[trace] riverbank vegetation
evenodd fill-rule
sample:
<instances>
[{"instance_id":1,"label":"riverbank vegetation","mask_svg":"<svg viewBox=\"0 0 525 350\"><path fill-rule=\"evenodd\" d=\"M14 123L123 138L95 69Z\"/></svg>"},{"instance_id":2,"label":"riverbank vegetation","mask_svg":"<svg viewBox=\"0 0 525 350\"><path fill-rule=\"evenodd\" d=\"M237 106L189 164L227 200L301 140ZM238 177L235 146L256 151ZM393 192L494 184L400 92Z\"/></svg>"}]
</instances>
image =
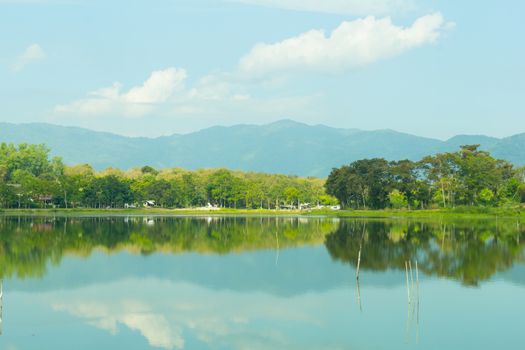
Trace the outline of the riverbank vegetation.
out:
<instances>
[{"instance_id":1,"label":"riverbank vegetation","mask_svg":"<svg viewBox=\"0 0 525 350\"><path fill-rule=\"evenodd\" d=\"M223 208L264 209L298 208L304 203L330 205L338 201L334 198L325 194L323 179L234 171L223 169L205 169L193 171L178 168L158 170L148 166L127 171L110 168L97 173L90 165L65 166L59 158L49 159L49 150L42 145L34 145L22 144L18 146L4 144L0 145L0 208L96 208L100 209L129 208L148 206L164 208L201 208L216 209Z\"/></svg>"},{"instance_id":2,"label":"riverbank vegetation","mask_svg":"<svg viewBox=\"0 0 525 350\"><path fill-rule=\"evenodd\" d=\"M416 162L406 160L389 162L383 159L374 159L360 160L333 170L326 182L327 193L336 197L344 208L379 209L391 208L420 209L470 207L516 207L525 202L525 168L514 168L509 162L493 158L489 153L478 149L479 145L464 145L459 151L452 153L444 153L426 157Z\"/></svg>"},{"instance_id":3,"label":"riverbank vegetation","mask_svg":"<svg viewBox=\"0 0 525 350\"><path fill-rule=\"evenodd\" d=\"M139 208L163 214L192 214L211 211L221 214L292 214L305 213L300 209L307 209L313 214L348 216L405 216L466 215L511 216L521 215L525 198L525 170L507 162L493 158L489 153L479 150L477 145L462 146L458 152L438 154L415 162L409 160L389 161L382 159L360 160L333 170L326 181L322 179L217 169L204 169L193 171L178 168L157 170L149 166L124 171L112 168L97 172L89 165L65 166L59 157L50 159L48 149L42 145L20 145L0 144L0 210L66 209L67 214L93 210L118 210L124 213L141 212ZM329 209L317 209L338 204L345 210L335 212Z\"/></svg>"}]
</instances>

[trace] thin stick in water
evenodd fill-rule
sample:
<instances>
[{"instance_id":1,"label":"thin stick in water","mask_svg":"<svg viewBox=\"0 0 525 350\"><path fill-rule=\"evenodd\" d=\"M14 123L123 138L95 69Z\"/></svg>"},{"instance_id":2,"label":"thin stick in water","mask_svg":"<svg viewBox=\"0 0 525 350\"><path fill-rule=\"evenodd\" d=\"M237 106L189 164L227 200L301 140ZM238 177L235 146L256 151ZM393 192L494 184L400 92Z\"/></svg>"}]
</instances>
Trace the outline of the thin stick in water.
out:
<instances>
[{"instance_id":1,"label":"thin stick in water","mask_svg":"<svg viewBox=\"0 0 525 350\"><path fill-rule=\"evenodd\" d=\"M416 271L416 283L417 289L418 301L419 299L419 282L418 267L418 263L416 259L415 263Z\"/></svg>"},{"instance_id":2,"label":"thin stick in water","mask_svg":"<svg viewBox=\"0 0 525 350\"><path fill-rule=\"evenodd\" d=\"M407 292L408 302L410 305L410 288L409 284L408 269L408 263L409 262L405 261L406 275L406 280Z\"/></svg>"},{"instance_id":3,"label":"thin stick in water","mask_svg":"<svg viewBox=\"0 0 525 350\"><path fill-rule=\"evenodd\" d=\"M356 270L356 279L359 280L360 263L361 259L361 246L358 253L357 267Z\"/></svg>"},{"instance_id":4,"label":"thin stick in water","mask_svg":"<svg viewBox=\"0 0 525 350\"><path fill-rule=\"evenodd\" d=\"M357 298L358 304L360 311L361 313L362 311L362 305L360 291L360 284L358 279L356 284L357 292Z\"/></svg>"},{"instance_id":5,"label":"thin stick in water","mask_svg":"<svg viewBox=\"0 0 525 350\"><path fill-rule=\"evenodd\" d=\"M414 290L414 283L413 272L411 262L411 260L409 260L409 266L410 274L411 286L411 290Z\"/></svg>"}]
</instances>

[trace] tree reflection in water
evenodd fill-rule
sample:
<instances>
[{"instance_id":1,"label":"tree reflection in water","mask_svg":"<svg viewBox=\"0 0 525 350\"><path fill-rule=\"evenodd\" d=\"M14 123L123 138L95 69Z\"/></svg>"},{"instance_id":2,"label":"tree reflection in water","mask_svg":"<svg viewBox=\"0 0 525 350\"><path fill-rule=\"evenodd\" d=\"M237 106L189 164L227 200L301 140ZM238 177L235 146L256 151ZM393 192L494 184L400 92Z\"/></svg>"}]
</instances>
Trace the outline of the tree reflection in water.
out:
<instances>
[{"instance_id":1,"label":"tree reflection in water","mask_svg":"<svg viewBox=\"0 0 525 350\"><path fill-rule=\"evenodd\" d=\"M0 277L15 277L22 278L41 277L45 275L47 263L58 265L64 255L89 256L95 250L113 252L125 250L132 253L148 255L158 252L176 253L189 252L219 254L267 249L283 249L300 246L322 244L326 235L337 229L338 220L315 218L281 217L202 217L86 217L80 218L48 217L0 217Z\"/></svg>"},{"instance_id":2,"label":"tree reflection in water","mask_svg":"<svg viewBox=\"0 0 525 350\"><path fill-rule=\"evenodd\" d=\"M352 265L361 270L382 271L389 269L405 270L405 263L418 261L418 270L424 274L444 277L460 281L466 285L474 286L498 272L507 270L515 263L524 261L524 229L515 221L489 220L453 221L441 222L426 220L388 219L376 220L365 219L343 220L326 218L267 217L215 217L86 217L82 218L28 217L0 217L0 278L15 276L19 278L41 277L45 275L47 263L60 264L63 255L89 256L95 249L110 252L123 250L147 256L156 252L178 253L185 252L220 254L267 249L276 250L275 264L277 264L279 250L308 245L319 245L324 243L332 258Z\"/></svg>"},{"instance_id":3,"label":"tree reflection in water","mask_svg":"<svg viewBox=\"0 0 525 350\"><path fill-rule=\"evenodd\" d=\"M332 258L356 266L361 250L360 270L384 271L390 269L405 270L405 263L409 261L417 261L419 270L428 275L433 275L461 281L465 285L476 286L480 281L487 280L496 273L509 269L517 262L525 261L523 238L525 231L516 221L476 221L455 221L443 222L401 220L349 220L341 221L338 229L326 236L325 244ZM366 232L363 237L363 228Z\"/></svg>"},{"instance_id":4,"label":"tree reflection in water","mask_svg":"<svg viewBox=\"0 0 525 350\"><path fill-rule=\"evenodd\" d=\"M13 292L28 298L42 298L41 303L52 303L54 311L65 311L92 324L96 321L112 332L118 323L137 330L137 322L130 322L130 315L141 314L141 332L150 337L151 324L158 321L171 336L149 341L171 347L178 343L178 330L184 328L184 319L208 318L208 311L223 315L215 324L222 325L236 317L239 309L247 310L245 319L263 319L273 326L278 320L272 312L288 309L294 317L281 322L287 326L298 313L315 319L323 314L329 330L335 328L339 316L365 325L372 315L376 316L371 334L376 334L378 321L385 320L383 327L399 320L399 312L406 313L406 339L419 339L420 314L419 303L419 280L422 274L445 277L469 286L475 286L518 263L525 261L524 230L516 221L440 221L399 219L350 219L279 217L96 217L72 218L34 217L0 217L0 279L5 278ZM349 286L355 289L358 306L367 316L357 318L346 310L341 313L341 304L348 301ZM371 294L372 276L364 272L397 270L377 275L375 285L390 287ZM244 324L231 323L231 327L239 334L247 331ZM402 288L405 283L410 292L406 311L402 302L406 297ZM98 251L113 253L123 252L110 260L103 254L92 254ZM140 300L131 310L125 309L127 300ZM38 281L16 281L22 279L36 279L45 275L49 267L48 278ZM432 308L423 299L425 316L431 314ZM383 306L396 311L385 318ZM62 258L72 255L91 258L66 260ZM195 305L201 307L202 313L192 314ZM429 318L425 317L425 330L430 329ZM389 298L393 290L397 295L393 303ZM431 294L427 288L422 298L429 298ZM55 272L50 264L61 265ZM143 259L134 255L153 255ZM378 307L378 299L386 302ZM145 312L142 305L149 305Z\"/></svg>"}]
</instances>

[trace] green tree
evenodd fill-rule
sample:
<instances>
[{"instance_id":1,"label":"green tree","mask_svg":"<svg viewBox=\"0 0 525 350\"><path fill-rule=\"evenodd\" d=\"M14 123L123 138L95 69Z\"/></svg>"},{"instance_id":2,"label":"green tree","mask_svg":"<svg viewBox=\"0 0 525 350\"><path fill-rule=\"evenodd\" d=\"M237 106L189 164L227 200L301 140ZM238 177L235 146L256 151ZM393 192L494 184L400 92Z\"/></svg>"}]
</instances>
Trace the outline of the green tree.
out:
<instances>
[{"instance_id":1,"label":"green tree","mask_svg":"<svg viewBox=\"0 0 525 350\"><path fill-rule=\"evenodd\" d=\"M406 195L402 192L396 189L393 189L389 194L389 201L391 206L396 209L406 208L408 205L408 201Z\"/></svg>"},{"instance_id":2,"label":"green tree","mask_svg":"<svg viewBox=\"0 0 525 350\"><path fill-rule=\"evenodd\" d=\"M493 203L495 196L493 191L487 188L485 188L481 190L478 195L479 202L480 202L485 205L488 205L493 204Z\"/></svg>"}]
</instances>

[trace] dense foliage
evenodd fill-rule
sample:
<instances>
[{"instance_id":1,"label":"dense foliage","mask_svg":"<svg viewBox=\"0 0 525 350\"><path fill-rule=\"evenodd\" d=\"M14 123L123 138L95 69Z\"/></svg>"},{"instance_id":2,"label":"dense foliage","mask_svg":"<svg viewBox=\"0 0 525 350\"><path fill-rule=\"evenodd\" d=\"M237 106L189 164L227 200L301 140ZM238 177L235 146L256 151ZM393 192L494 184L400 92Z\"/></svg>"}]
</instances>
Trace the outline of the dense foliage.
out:
<instances>
[{"instance_id":1,"label":"dense foliage","mask_svg":"<svg viewBox=\"0 0 525 350\"><path fill-rule=\"evenodd\" d=\"M48 207L121 208L125 206L142 206L147 201L161 207L179 208L202 207L211 204L219 207L242 208L279 208L284 205L291 207L299 207L302 203L320 204L331 204L336 202L335 198L326 195L323 185L323 180L315 178L304 178L274 174L246 173L221 169L190 171L182 169L164 169L160 171L148 166L124 172L120 170L110 168L98 173L89 165L65 166L59 157L49 160L49 151L45 146L23 144L16 146L9 144L0 144L0 207L9 208L29 208Z\"/></svg>"},{"instance_id":2,"label":"dense foliage","mask_svg":"<svg viewBox=\"0 0 525 350\"><path fill-rule=\"evenodd\" d=\"M445 207L449 208L461 205L492 206L525 202L525 169L515 169L509 162L493 158L489 153L478 149L478 145L464 145L459 151L428 156L417 162L406 160L389 162L384 159L372 159L360 160L332 171L326 182L327 193L336 197L344 208L359 208L382 209L389 207L414 209L419 208Z\"/></svg>"},{"instance_id":3,"label":"dense foliage","mask_svg":"<svg viewBox=\"0 0 525 350\"><path fill-rule=\"evenodd\" d=\"M479 150L477 145L462 146L459 151L428 156L417 162L408 160L392 161L377 158L360 160L332 171L325 184L322 179L258 173L250 173L220 169L205 169L193 171L178 168L157 170L149 166L123 171L111 168L97 173L90 165L65 166L59 158L49 159L49 151L44 145L22 145L0 144L0 208L38 208L42 207L85 208L121 208L127 206L142 206L148 201L156 206L170 208L192 208L213 205L230 208L299 208L303 203L318 204L335 204L338 200L344 208L382 209L386 208L407 209L467 206L497 206L525 202L525 169L513 167L511 163L493 158L489 153Z\"/></svg>"}]
</instances>

